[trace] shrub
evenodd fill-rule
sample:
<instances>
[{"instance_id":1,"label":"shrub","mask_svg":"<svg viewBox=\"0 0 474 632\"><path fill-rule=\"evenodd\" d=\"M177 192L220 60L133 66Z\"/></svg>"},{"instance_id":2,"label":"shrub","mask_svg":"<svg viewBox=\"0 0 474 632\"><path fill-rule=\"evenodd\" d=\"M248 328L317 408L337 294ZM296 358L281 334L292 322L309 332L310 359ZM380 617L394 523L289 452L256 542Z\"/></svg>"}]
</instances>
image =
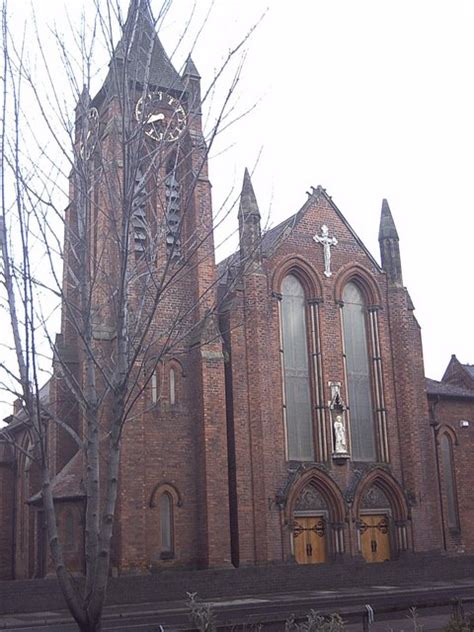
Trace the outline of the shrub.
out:
<instances>
[{"instance_id":1,"label":"shrub","mask_svg":"<svg viewBox=\"0 0 474 632\"><path fill-rule=\"evenodd\" d=\"M344 620L337 614L323 615L311 609L304 622L297 623L293 616L285 622L285 632L343 632L345 629Z\"/></svg>"}]
</instances>

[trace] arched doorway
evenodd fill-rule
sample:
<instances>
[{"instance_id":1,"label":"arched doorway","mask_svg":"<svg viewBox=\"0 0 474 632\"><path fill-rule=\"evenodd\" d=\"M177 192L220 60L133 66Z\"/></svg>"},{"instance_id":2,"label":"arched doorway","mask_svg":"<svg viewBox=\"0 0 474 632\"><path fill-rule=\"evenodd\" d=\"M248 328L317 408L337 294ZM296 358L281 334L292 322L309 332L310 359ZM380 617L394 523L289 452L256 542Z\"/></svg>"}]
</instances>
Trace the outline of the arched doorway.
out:
<instances>
[{"instance_id":1,"label":"arched doorway","mask_svg":"<svg viewBox=\"0 0 474 632\"><path fill-rule=\"evenodd\" d=\"M314 486L310 484L303 489L296 502L293 515L293 534L294 554L296 562L300 564L306 564L323 563L327 561L328 555L327 530L328 530L329 513L327 505L322 496Z\"/></svg>"},{"instance_id":2,"label":"arched doorway","mask_svg":"<svg viewBox=\"0 0 474 632\"><path fill-rule=\"evenodd\" d=\"M407 530L408 516L408 506L402 490L399 484L393 476L384 470L378 468L371 471L361 483L356 494L354 505L354 514L356 518L358 548L359 552L367 562L382 562L397 558L404 551L408 550L408 534Z\"/></svg>"},{"instance_id":3,"label":"arched doorway","mask_svg":"<svg viewBox=\"0 0 474 632\"><path fill-rule=\"evenodd\" d=\"M290 489L288 496L288 524L291 536L291 552L296 562L300 564L317 564L335 560L337 556L344 553L344 539L345 507L341 492L334 481L318 468L314 468L300 472Z\"/></svg>"},{"instance_id":4,"label":"arched doorway","mask_svg":"<svg viewBox=\"0 0 474 632\"><path fill-rule=\"evenodd\" d=\"M359 514L358 528L360 541L360 550L364 559L368 562L378 562L389 561L391 558L391 542L390 544L392 516L390 502L381 488L374 484L368 488L362 498Z\"/></svg>"}]
</instances>

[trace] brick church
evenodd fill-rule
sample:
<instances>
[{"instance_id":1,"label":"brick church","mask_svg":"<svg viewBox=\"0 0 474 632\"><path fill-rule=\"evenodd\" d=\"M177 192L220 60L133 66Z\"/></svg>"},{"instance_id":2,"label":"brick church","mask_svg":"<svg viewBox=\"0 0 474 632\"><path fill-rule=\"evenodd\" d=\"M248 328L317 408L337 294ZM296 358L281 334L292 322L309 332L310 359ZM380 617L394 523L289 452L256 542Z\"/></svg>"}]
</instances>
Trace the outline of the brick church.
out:
<instances>
[{"instance_id":1,"label":"brick church","mask_svg":"<svg viewBox=\"0 0 474 632\"><path fill-rule=\"evenodd\" d=\"M387 200L382 202L379 232L380 262L369 252L323 187L312 188L303 207L276 227L262 234L258 204L249 173L245 171L238 213L240 243L238 252L216 265L212 237L211 186L201 119L199 74L190 57L181 74L176 71L158 39L146 1L132 0L121 43L116 47L105 84L87 106L107 160L120 160L110 132L119 91L112 72L114 64L127 63L133 102L129 115L141 121L148 146L161 142L163 156L154 174L146 164L135 180L156 179L157 191L132 206L131 261L139 268L150 243L156 244L155 266L165 266L169 275L193 246L185 274L176 275L171 292L158 305L153 326L157 338L163 324L186 314L188 335L178 336L147 378L123 432L118 495L111 564L113 573L140 573L173 568L213 568L277 563L334 565L357 559L372 563L431 555L474 554L474 506L471 459L474 446L474 368L453 356L441 382L425 379L421 333L408 290L404 287L398 234ZM33 450L24 411L18 403L0 434L0 579L41 577L49 573L40 474L29 454ZM48 445L59 531L70 571L81 573L84 567L85 457L59 425L50 429ZM53 377L41 390L41 399L80 434L84 429L81 410L64 384L58 365L63 363L84 380L83 356L68 310L63 306L61 332L56 341ZM114 298L103 291L96 294L98 319L93 338L105 348L113 341L113 328L106 307ZM94 233L94 253L105 252L113 209L109 206L86 229ZM70 237L65 246L64 294L74 292L75 264ZM145 115L143 55L149 49L146 72L153 107ZM65 224L74 224L78 190L72 184ZM94 194L99 207L107 184L103 179ZM88 153L77 147L78 161ZM139 291L130 299L138 306Z\"/></svg>"}]
</instances>

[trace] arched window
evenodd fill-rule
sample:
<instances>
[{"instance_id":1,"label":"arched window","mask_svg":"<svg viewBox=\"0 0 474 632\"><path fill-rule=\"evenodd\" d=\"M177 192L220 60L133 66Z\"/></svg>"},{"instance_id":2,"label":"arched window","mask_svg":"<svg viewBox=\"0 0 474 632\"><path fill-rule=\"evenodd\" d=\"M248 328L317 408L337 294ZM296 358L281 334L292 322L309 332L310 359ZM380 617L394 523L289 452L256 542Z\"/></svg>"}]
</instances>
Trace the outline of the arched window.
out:
<instances>
[{"instance_id":1,"label":"arched window","mask_svg":"<svg viewBox=\"0 0 474 632\"><path fill-rule=\"evenodd\" d=\"M448 527L451 529L459 529L459 521L455 480L452 443L451 439L447 433L443 433L440 440L441 458L443 467L447 510L447 517Z\"/></svg>"},{"instance_id":2,"label":"arched window","mask_svg":"<svg viewBox=\"0 0 474 632\"><path fill-rule=\"evenodd\" d=\"M308 345L306 315L306 301L303 287L297 278L290 274L284 278L281 287L282 298L281 303L281 339L282 366L284 386L284 416L286 429L287 447L287 458L295 460L314 460L313 433L310 387L310 373L308 357Z\"/></svg>"},{"instance_id":3,"label":"arched window","mask_svg":"<svg viewBox=\"0 0 474 632\"><path fill-rule=\"evenodd\" d=\"M162 556L165 557L172 555L173 551L173 526L172 503L172 497L165 491L160 497L159 505L160 519L160 547Z\"/></svg>"},{"instance_id":4,"label":"arched window","mask_svg":"<svg viewBox=\"0 0 474 632\"><path fill-rule=\"evenodd\" d=\"M152 404L156 404L158 402L159 396L159 379L158 368L154 368L151 378L151 396Z\"/></svg>"},{"instance_id":5,"label":"arched window","mask_svg":"<svg viewBox=\"0 0 474 632\"><path fill-rule=\"evenodd\" d=\"M348 282L344 288L343 295L343 326L344 354L348 393L347 392L350 415L350 425L352 458L357 461L376 461L376 449L371 388L370 368L366 324L366 305L362 294L356 283Z\"/></svg>"},{"instance_id":6,"label":"arched window","mask_svg":"<svg viewBox=\"0 0 474 632\"><path fill-rule=\"evenodd\" d=\"M171 368L169 372L169 402L171 406L174 406L176 402L176 373L174 368Z\"/></svg>"}]
</instances>

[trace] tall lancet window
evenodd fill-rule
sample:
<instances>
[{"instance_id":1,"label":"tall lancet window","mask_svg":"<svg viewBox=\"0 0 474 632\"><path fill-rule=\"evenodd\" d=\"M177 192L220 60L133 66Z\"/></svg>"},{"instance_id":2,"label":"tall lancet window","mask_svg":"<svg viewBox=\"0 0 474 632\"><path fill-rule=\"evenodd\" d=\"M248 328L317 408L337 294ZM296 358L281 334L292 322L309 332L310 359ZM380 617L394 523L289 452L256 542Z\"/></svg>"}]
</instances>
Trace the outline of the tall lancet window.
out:
<instances>
[{"instance_id":1,"label":"tall lancet window","mask_svg":"<svg viewBox=\"0 0 474 632\"><path fill-rule=\"evenodd\" d=\"M160 530L161 550L162 556L167 554L169 555L173 552L172 527L172 500L170 495L165 491L161 496L159 501L160 517Z\"/></svg>"},{"instance_id":2,"label":"tall lancet window","mask_svg":"<svg viewBox=\"0 0 474 632\"><path fill-rule=\"evenodd\" d=\"M442 463L444 472L444 476L446 499L447 509L448 527L451 529L459 529L459 520L457 504L457 496L456 492L452 444L451 438L445 433L441 437L440 443Z\"/></svg>"},{"instance_id":3,"label":"tall lancet window","mask_svg":"<svg viewBox=\"0 0 474 632\"><path fill-rule=\"evenodd\" d=\"M146 204L146 184L145 177L142 170L139 167L136 172L132 202L132 222L134 249L137 254L141 254L145 252L146 247L147 233Z\"/></svg>"},{"instance_id":4,"label":"tall lancet window","mask_svg":"<svg viewBox=\"0 0 474 632\"><path fill-rule=\"evenodd\" d=\"M171 158L168 162L166 171L165 186L166 208L166 242L168 255L174 258L179 258L181 254L180 229L181 221L181 211L180 188L176 175L176 158Z\"/></svg>"},{"instance_id":5,"label":"tall lancet window","mask_svg":"<svg viewBox=\"0 0 474 632\"><path fill-rule=\"evenodd\" d=\"M303 287L297 278L293 275L289 275L284 278L281 288L282 295L281 308L282 367L284 382L284 417L286 426L287 446L287 457L291 460L314 460L314 454L310 385L310 377L306 315L306 301Z\"/></svg>"},{"instance_id":6,"label":"tall lancet window","mask_svg":"<svg viewBox=\"0 0 474 632\"><path fill-rule=\"evenodd\" d=\"M343 308L344 350L350 417L351 447L353 461L376 461L376 449L371 388L370 367L366 323L366 316L367 310L363 295L356 284L350 282L344 287L343 298Z\"/></svg>"}]
</instances>

